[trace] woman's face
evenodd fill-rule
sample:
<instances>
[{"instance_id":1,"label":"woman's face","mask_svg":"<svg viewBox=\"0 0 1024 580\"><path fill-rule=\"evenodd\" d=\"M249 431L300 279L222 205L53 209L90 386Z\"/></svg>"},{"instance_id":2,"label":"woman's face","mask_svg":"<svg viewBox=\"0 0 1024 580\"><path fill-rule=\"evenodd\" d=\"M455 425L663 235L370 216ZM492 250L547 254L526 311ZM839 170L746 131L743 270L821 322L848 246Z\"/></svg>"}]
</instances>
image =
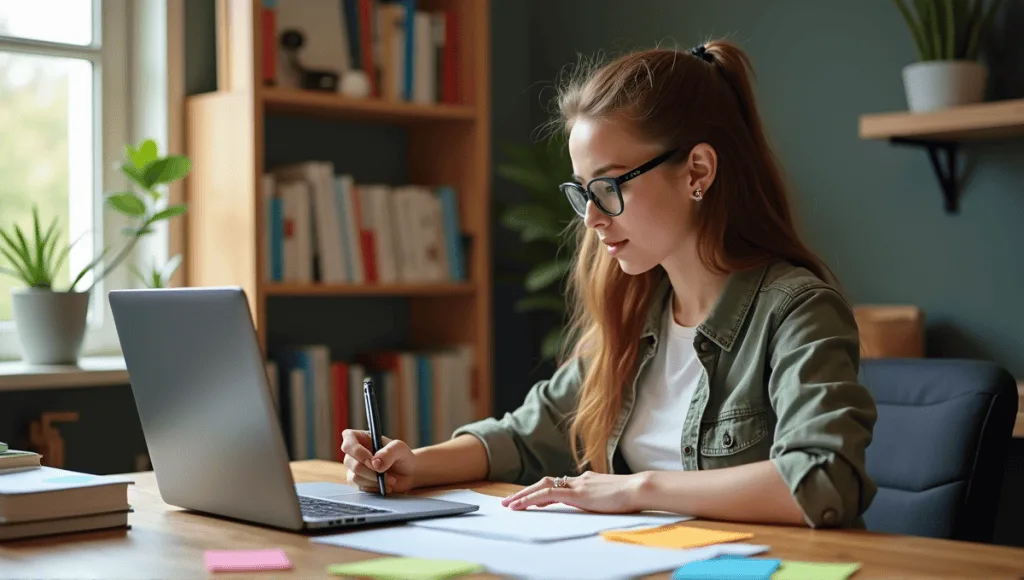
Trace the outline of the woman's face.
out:
<instances>
[{"instance_id":1,"label":"woman's face","mask_svg":"<svg viewBox=\"0 0 1024 580\"><path fill-rule=\"evenodd\" d=\"M672 255L682 251L695 240L694 214L697 201L691 196L700 183L695 180L691 157L685 164L666 162L622 184L623 212L614 218L602 212L592 201L588 202L584 223L597 234L625 273L636 276L664 262ZM643 141L617 122L581 118L574 122L569 136L568 145L576 181L585 187L590 180L599 177L618 177L665 152L661 146Z\"/></svg>"}]
</instances>

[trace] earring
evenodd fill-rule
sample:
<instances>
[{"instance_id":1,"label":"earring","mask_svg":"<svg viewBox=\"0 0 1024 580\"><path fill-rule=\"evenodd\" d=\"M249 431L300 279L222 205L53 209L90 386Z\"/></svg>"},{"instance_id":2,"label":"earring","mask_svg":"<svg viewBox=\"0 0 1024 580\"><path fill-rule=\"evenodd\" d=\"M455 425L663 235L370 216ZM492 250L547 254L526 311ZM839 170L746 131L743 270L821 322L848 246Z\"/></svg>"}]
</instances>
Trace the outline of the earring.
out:
<instances>
[{"instance_id":1,"label":"earring","mask_svg":"<svg viewBox=\"0 0 1024 580\"><path fill-rule=\"evenodd\" d=\"M692 197L695 201L700 202L703 198L703 194L702 189L698 188L693 192Z\"/></svg>"}]
</instances>

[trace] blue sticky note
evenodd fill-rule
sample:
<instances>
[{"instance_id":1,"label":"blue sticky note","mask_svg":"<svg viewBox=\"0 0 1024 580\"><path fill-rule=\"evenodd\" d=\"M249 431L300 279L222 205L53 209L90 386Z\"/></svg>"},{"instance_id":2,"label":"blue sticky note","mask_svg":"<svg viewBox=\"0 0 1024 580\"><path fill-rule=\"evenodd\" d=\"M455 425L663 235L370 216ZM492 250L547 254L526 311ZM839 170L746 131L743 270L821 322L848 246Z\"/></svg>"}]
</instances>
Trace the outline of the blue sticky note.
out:
<instances>
[{"instance_id":1,"label":"blue sticky note","mask_svg":"<svg viewBox=\"0 0 1024 580\"><path fill-rule=\"evenodd\" d=\"M53 483L85 483L94 479L94 477L89 475L70 475L68 476L59 476L46 479L45 481Z\"/></svg>"},{"instance_id":2,"label":"blue sticky note","mask_svg":"<svg viewBox=\"0 0 1024 580\"><path fill-rule=\"evenodd\" d=\"M774 559L750 558L716 558L707 560L692 562L676 570L672 576L672 580L769 580L771 576L780 565L780 560Z\"/></svg>"}]
</instances>

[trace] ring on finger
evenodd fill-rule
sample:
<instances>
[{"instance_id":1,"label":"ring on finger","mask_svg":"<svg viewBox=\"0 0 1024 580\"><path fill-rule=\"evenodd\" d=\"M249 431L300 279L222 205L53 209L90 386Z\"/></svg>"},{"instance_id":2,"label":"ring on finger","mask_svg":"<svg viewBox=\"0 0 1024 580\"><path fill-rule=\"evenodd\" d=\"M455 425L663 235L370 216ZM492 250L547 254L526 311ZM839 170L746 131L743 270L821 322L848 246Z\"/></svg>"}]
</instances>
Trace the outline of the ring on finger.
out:
<instances>
[{"instance_id":1,"label":"ring on finger","mask_svg":"<svg viewBox=\"0 0 1024 580\"><path fill-rule=\"evenodd\" d=\"M556 488L564 488L568 487L568 478L565 476L561 476L554 479L553 486Z\"/></svg>"}]
</instances>

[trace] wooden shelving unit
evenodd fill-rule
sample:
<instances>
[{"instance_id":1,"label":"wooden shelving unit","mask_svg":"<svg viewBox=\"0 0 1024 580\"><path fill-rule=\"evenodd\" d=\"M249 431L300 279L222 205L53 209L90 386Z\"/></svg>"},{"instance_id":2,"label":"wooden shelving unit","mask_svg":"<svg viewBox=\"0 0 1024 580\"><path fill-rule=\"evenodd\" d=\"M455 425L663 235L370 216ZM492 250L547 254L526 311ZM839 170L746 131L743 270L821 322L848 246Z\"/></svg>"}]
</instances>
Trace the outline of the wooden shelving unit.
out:
<instances>
[{"instance_id":1,"label":"wooden shelving unit","mask_svg":"<svg viewBox=\"0 0 1024 580\"><path fill-rule=\"evenodd\" d=\"M958 212L959 189L957 166L958 147L965 141L1024 137L1024 98L981 103L922 113L900 112L861 115L859 133L861 139L883 139L895 144L918 146L927 150L944 194L947 212L954 213Z\"/></svg>"},{"instance_id":2,"label":"wooden shelving unit","mask_svg":"<svg viewBox=\"0 0 1024 580\"><path fill-rule=\"evenodd\" d=\"M372 99L354 99L335 94L264 86L260 76L262 45L259 11L261 0L218 0L219 90L187 99L187 151L194 163L187 182L188 194L186 284L193 286L239 285L248 294L261 348L268 352L268 302L281 297L315 297L341 300L369 300L377 297L408 298L409 346L425 348L448 344L472 344L477 416L490 416L492 359L490 215L489 0L418 0L424 10L455 10L459 23L457 104L428 105ZM325 123L352 122L404 130L406 177L409 183L452 186L457 193L462 235L470 241L467 257L468 282L420 285L304 285L268 283L261 249L268 233L264 224L261 184L266 168L265 120L279 114L320 119Z\"/></svg>"}]
</instances>

